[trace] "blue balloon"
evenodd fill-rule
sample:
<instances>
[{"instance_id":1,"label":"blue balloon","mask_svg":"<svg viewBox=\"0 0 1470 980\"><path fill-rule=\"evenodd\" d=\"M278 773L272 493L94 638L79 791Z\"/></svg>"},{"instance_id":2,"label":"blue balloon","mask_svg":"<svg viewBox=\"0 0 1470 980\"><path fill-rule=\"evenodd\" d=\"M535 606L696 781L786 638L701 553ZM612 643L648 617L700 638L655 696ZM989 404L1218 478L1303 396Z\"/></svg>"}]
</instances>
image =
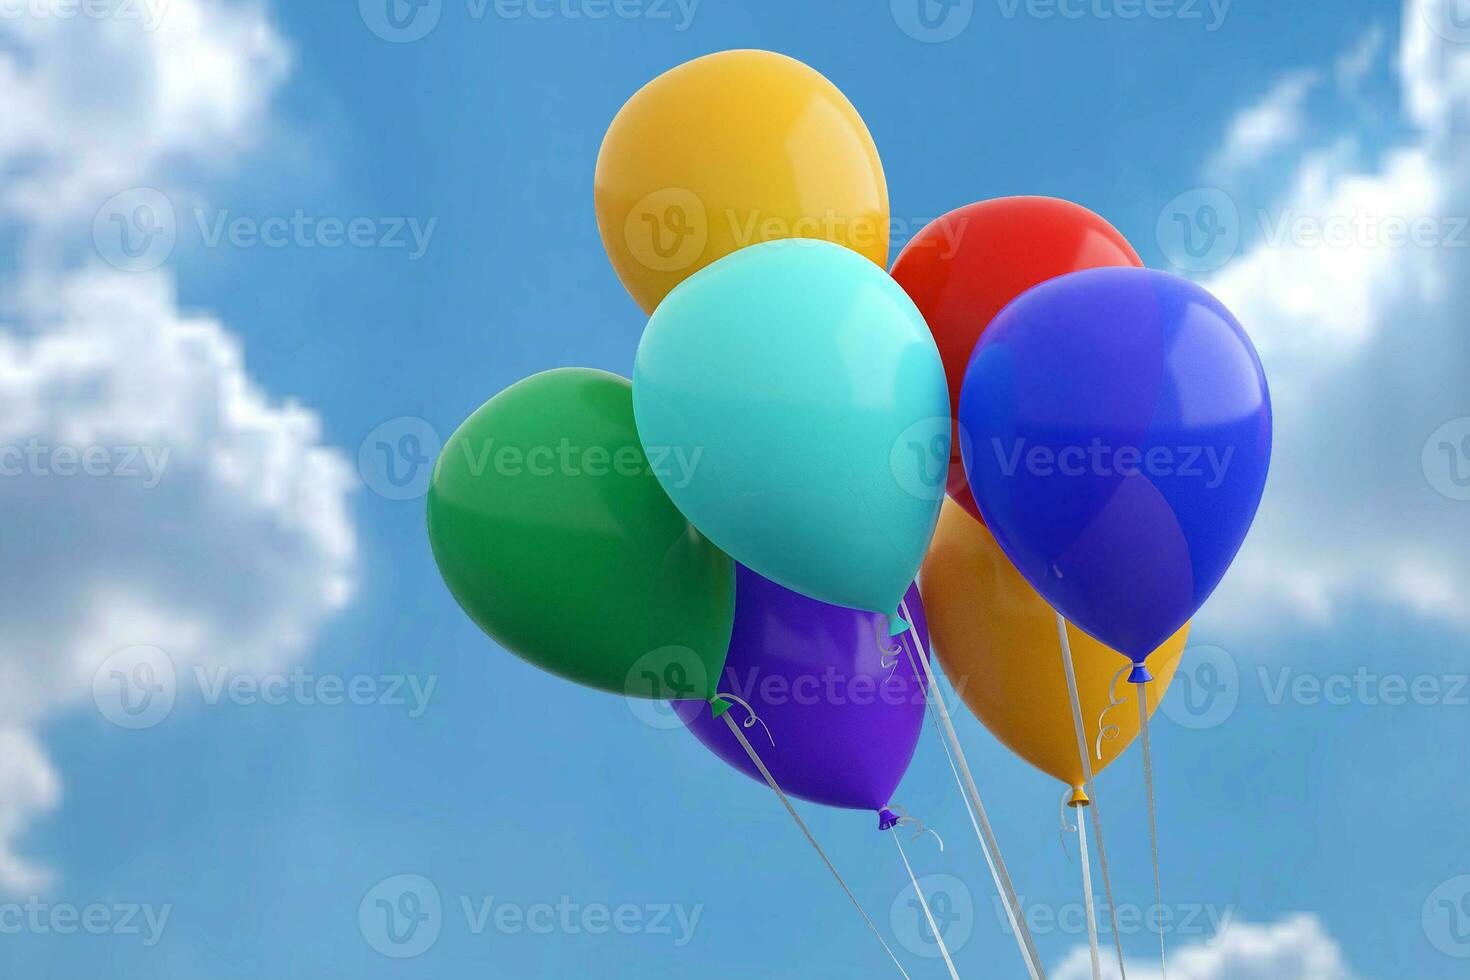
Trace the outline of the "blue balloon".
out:
<instances>
[{"instance_id":1,"label":"blue balloon","mask_svg":"<svg viewBox=\"0 0 1470 980\"><path fill-rule=\"evenodd\" d=\"M672 501L703 534L739 562L780 585L830 604L892 614L916 573L934 531L942 499L950 415L944 371L935 343L914 303L883 269L850 249L822 241L790 239L759 243L724 257L680 283L657 307L640 342L633 377L634 419L652 467Z\"/></svg>"},{"instance_id":2,"label":"blue balloon","mask_svg":"<svg viewBox=\"0 0 1470 980\"><path fill-rule=\"evenodd\" d=\"M1068 274L1033 287L1001 311L980 338L967 369L958 407L964 465L983 518L1018 571L1069 621L1135 661L1134 681L1148 680L1142 660L1192 617L1221 580L1251 525L1265 486L1272 440L1269 392L1258 356L1240 324L1216 298L1192 282L1161 272L1134 268L1107 268Z\"/></svg>"}]
</instances>

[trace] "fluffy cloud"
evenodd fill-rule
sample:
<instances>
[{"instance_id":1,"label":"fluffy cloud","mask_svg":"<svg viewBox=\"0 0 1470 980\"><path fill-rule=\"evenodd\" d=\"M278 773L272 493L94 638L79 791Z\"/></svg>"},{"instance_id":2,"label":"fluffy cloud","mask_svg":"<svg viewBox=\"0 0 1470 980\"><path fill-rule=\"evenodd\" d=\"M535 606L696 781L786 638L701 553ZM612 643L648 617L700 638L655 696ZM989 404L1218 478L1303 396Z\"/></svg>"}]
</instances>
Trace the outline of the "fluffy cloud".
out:
<instances>
[{"instance_id":1,"label":"fluffy cloud","mask_svg":"<svg viewBox=\"0 0 1470 980\"><path fill-rule=\"evenodd\" d=\"M1229 577L1204 613L1219 629L1268 624L1279 617L1324 622L1352 602L1388 603L1461 627L1470 627L1470 553L1464 532L1470 504L1455 498L1470 456L1455 421L1470 415L1470 354L1462 311L1470 307L1470 72L1470 43L1453 43L1434 27L1439 0L1411 1L1405 6L1397 64L1409 139L1374 145L1358 123L1327 145L1305 148L1279 199L1263 209L1239 208L1248 247L1205 283L1235 311L1257 342L1271 383L1277 423L1273 472L1258 522ZM1366 71L1376 60L1371 39L1345 55L1337 73Z\"/></svg>"},{"instance_id":2,"label":"fluffy cloud","mask_svg":"<svg viewBox=\"0 0 1470 980\"><path fill-rule=\"evenodd\" d=\"M45 718L91 698L101 665L118 650L144 644L162 648L180 670L195 663L249 671L273 669L304 652L321 624L351 596L355 538L346 503L352 477L345 457L322 444L318 418L302 406L274 401L246 373L239 344L218 320L179 311L169 273L128 274L91 261L67 261L67 246L86 241L99 203L132 185L173 180L191 167L223 168L258 140L289 55L260 7L221 0L140 0L99 19L60 4L0 21L0 86L6 93L6 125L0 129L0 216L18 231L24 271L5 287L14 298L0 330L0 503L8 530L0 539L0 618L6 625L0 656L0 719L0 887L21 891L45 888L48 870L18 854L16 841L32 820L61 803L62 782L33 732Z\"/></svg>"},{"instance_id":3,"label":"fluffy cloud","mask_svg":"<svg viewBox=\"0 0 1470 980\"><path fill-rule=\"evenodd\" d=\"M1352 975L1337 944L1329 937L1316 917L1300 914L1271 925L1233 924L1221 935L1204 944L1181 948L1169 955L1168 976L1172 980L1352 980ZM1074 949L1051 975L1054 980L1091 980L1090 952L1084 947ZM1127 974L1133 980L1162 980L1157 962L1128 961ZM1103 949L1102 968L1103 980L1120 980L1116 958L1109 958L1111 947Z\"/></svg>"}]
</instances>

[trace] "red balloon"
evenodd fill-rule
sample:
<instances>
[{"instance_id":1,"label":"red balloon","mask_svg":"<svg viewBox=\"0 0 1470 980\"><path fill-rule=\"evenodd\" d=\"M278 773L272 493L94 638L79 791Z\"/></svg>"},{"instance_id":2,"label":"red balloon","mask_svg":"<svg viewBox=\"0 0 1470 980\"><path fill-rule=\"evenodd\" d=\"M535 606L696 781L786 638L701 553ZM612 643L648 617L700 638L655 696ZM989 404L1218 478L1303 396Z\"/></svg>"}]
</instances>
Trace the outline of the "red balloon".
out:
<instances>
[{"instance_id":1,"label":"red balloon","mask_svg":"<svg viewBox=\"0 0 1470 980\"><path fill-rule=\"evenodd\" d=\"M1142 266L1142 261L1124 237L1104 219L1080 205L1054 198L1023 196L983 201L958 208L934 220L909 242L894 262L892 274L922 313L936 341L946 371L952 413L957 411L961 385L975 344L996 314L1020 294L1047 280L1084 269L1113 266ZM947 487L949 495L977 519L981 518L964 473L957 422L953 429Z\"/></svg>"}]
</instances>

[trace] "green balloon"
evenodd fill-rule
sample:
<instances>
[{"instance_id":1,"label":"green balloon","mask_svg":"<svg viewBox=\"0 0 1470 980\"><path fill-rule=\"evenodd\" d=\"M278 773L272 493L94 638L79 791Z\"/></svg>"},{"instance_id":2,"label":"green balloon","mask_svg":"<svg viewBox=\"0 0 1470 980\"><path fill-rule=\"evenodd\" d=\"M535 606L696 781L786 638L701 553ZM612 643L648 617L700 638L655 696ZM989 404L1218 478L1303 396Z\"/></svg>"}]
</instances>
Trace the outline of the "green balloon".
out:
<instances>
[{"instance_id":1,"label":"green balloon","mask_svg":"<svg viewBox=\"0 0 1470 980\"><path fill-rule=\"evenodd\" d=\"M635 430L630 382L614 374L566 367L532 376L499 393L468 418L446 443L435 466L428 495L428 531L437 566L455 598L474 621L500 645L545 670L593 688L649 698L713 698L724 665L732 629L735 593L734 563L685 520L664 492Z\"/></svg>"}]
</instances>

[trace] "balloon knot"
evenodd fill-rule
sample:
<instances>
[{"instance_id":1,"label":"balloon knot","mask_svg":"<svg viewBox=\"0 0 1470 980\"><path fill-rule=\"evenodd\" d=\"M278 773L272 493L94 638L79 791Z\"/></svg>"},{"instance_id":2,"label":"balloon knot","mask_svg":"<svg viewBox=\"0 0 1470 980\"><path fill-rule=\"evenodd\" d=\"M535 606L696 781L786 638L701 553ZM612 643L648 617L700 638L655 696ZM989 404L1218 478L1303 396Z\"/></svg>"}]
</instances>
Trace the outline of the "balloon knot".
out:
<instances>
[{"instance_id":1,"label":"balloon knot","mask_svg":"<svg viewBox=\"0 0 1470 980\"><path fill-rule=\"evenodd\" d=\"M879 810L879 827L880 831L890 830L898 824L900 819L892 810L885 806Z\"/></svg>"},{"instance_id":2,"label":"balloon knot","mask_svg":"<svg viewBox=\"0 0 1470 980\"><path fill-rule=\"evenodd\" d=\"M1135 662L1128 679L1131 684L1140 685L1150 683L1154 678L1143 662Z\"/></svg>"},{"instance_id":3,"label":"balloon knot","mask_svg":"<svg viewBox=\"0 0 1470 980\"><path fill-rule=\"evenodd\" d=\"M889 618L889 636L897 636L908 630L910 625L902 616L895 612Z\"/></svg>"},{"instance_id":4,"label":"balloon knot","mask_svg":"<svg viewBox=\"0 0 1470 980\"><path fill-rule=\"evenodd\" d=\"M1074 787L1070 798L1067 802L1067 806L1074 808L1086 807L1090 805L1091 801L1084 789L1080 787Z\"/></svg>"},{"instance_id":5,"label":"balloon knot","mask_svg":"<svg viewBox=\"0 0 1470 980\"><path fill-rule=\"evenodd\" d=\"M710 701L712 713L712 718L717 719L723 716L732 706L732 702L722 697L716 697Z\"/></svg>"}]
</instances>

